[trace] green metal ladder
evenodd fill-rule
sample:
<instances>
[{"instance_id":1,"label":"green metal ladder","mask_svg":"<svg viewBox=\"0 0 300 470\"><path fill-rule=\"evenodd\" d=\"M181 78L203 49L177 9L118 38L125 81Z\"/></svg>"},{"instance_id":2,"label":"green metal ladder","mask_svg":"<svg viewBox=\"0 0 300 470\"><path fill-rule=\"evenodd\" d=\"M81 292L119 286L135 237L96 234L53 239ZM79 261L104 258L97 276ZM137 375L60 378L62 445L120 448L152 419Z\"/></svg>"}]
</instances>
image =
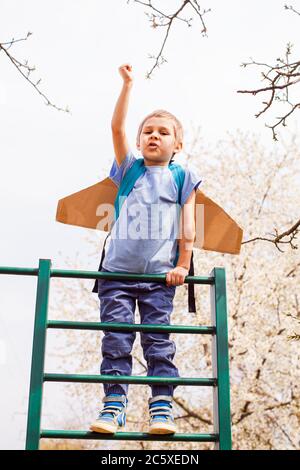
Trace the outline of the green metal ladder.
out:
<instances>
[{"instance_id":1,"label":"green metal ladder","mask_svg":"<svg viewBox=\"0 0 300 470\"><path fill-rule=\"evenodd\" d=\"M131 274L51 269L51 260L45 259L39 259L39 268L28 268L0 267L0 274L34 275L38 277L37 288L29 399L26 444L26 450L38 450L40 438L56 438L106 440L180 441L215 442L215 449L224 450L231 450L230 388L229 378L226 284L224 268L214 268L209 277L189 276L185 277L185 283L206 284L211 285L211 310L212 326L143 325L139 324L64 321L52 321L47 319L50 282L50 277L96 279L139 280L146 282L165 282L166 275ZM188 434L178 433L171 435L151 435L146 433L132 432L120 432L112 435L96 433L88 431L52 430L40 430L42 407L43 383L48 381L61 382L147 384L165 384L199 386L213 386L213 403L214 433L208 434ZM212 354L213 378L183 378L124 376L96 375L81 375L44 373L44 365L46 345L46 333L48 328L64 329L126 331L149 331L188 334L207 334L212 335Z\"/></svg>"}]
</instances>

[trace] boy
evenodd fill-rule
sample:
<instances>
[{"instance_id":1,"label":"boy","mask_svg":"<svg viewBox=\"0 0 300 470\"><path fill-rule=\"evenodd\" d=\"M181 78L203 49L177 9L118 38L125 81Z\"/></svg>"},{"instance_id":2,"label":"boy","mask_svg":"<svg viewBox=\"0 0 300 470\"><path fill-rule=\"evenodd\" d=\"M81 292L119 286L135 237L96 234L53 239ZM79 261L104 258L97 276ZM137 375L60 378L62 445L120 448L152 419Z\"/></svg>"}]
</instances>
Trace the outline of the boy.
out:
<instances>
[{"instance_id":1,"label":"boy","mask_svg":"<svg viewBox=\"0 0 300 470\"><path fill-rule=\"evenodd\" d=\"M189 270L195 233L194 211L195 207L195 191L202 181L192 170L186 170L181 197L181 206L186 205L181 213L181 236L179 241L176 236L178 226L173 210L178 200L178 190L168 165L176 153L181 151L183 136L182 126L176 117L167 111L159 110L147 116L140 125L137 137L137 147L143 155L146 172L138 178L122 207L119 216L112 229L109 246L100 269L105 272L156 273L166 273L166 284L155 282L119 281L102 279L97 281L100 302L101 322L117 322L134 323L134 314L137 300L142 324L170 324L170 318L176 286L183 284ZM129 170L136 160L129 148L125 132L125 123L130 92L133 84L132 67L127 63L118 68L123 80L123 87L115 108L111 124L115 158L109 177L119 186L125 174ZM106 331L102 341L102 355L101 374L114 375L131 375L132 365L131 351L136 336L136 332L110 332ZM161 333L141 332L141 343L148 368L148 376L179 377L178 370L172 361L176 350L174 342L169 339L169 334ZM111 384L105 383L104 388L105 396L103 400L105 405L98 418L89 428L93 431L103 433L113 433L125 427L128 384ZM150 426L149 434L171 434L177 432L172 412L172 400L174 385L151 385L152 396L149 400ZM158 207L162 210L163 226L168 222L173 234L170 238L160 238L159 223L155 224L152 210ZM138 232L135 222L134 209L141 214ZM179 249L176 266L174 264L177 248Z\"/></svg>"}]
</instances>

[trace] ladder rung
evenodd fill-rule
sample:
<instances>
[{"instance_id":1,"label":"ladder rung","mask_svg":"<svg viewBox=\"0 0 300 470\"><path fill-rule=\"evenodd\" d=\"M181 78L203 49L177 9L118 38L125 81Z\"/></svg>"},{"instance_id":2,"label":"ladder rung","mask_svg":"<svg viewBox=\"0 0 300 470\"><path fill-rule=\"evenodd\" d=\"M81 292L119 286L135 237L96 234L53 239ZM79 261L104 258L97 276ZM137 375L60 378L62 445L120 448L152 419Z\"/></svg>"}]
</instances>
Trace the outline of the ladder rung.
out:
<instances>
[{"instance_id":1,"label":"ladder rung","mask_svg":"<svg viewBox=\"0 0 300 470\"><path fill-rule=\"evenodd\" d=\"M134 432L118 432L114 434L100 433L85 431L46 430L42 430L40 436L42 438L51 438L74 439L83 439L106 440L132 440L155 441L187 441L210 442L218 442L219 438L219 434L185 434L181 433L170 435L163 435Z\"/></svg>"},{"instance_id":2,"label":"ladder rung","mask_svg":"<svg viewBox=\"0 0 300 470\"><path fill-rule=\"evenodd\" d=\"M45 373L43 377L44 381L59 382L74 382L97 383L123 383L132 384L130 383L139 384L164 384L181 385L204 386L217 386L217 378L180 378L161 377L129 376L97 375L66 374L49 373Z\"/></svg>"},{"instance_id":3,"label":"ladder rung","mask_svg":"<svg viewBox=\"0 0 300 470\"><path fill-rule=\"evenodd\" d=\"M88 322L68 321L62 321L52 320L47 322L47 328L68 329L93 330L116 331L128 331L163 332L163 331L171 333L204 334L215 334L216 329L212 326L192 326L178 325L141 324L115 323Z\"/></svg>"},{"instance_id":4,"label":"ladder rung","mask_svg":"<svg viewBox=\"0 0 300 470\"><path fill-rule=\"evenodd\" d=\"M52 269L51 268L50 273L50 277L69 278L94 279L114 279L119 281L124 280L146 282L161 282L165 283L166 279L166 274L141 274L135 273L91 271ZM214 276L185 276L185 283L208 285L213 285L215 281Z\"/></svg>"}]
</instances>

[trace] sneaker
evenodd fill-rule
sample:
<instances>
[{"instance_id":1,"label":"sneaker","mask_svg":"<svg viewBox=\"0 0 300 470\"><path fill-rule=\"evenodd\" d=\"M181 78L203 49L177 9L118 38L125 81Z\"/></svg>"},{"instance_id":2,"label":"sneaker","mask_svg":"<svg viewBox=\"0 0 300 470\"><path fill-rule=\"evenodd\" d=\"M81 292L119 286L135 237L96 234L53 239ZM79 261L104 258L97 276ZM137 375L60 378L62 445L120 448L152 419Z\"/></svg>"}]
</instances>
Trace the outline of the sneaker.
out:
<instances>
[{"instance_id":1,"label":"sneaker","mask_svg":"<svg viewBox=\"0 0 300 470\"><path fill-rule=\"evenodd\" d=\"M176 432L176 427L173 416L172 411L172 396L160 395L161 396L156 396L149 399L149 411L150 417L149 434L172 434Z\"/></svg>"},{"instance_id":2,"label":"sneaker","mask_svg":"<svg viewBox=\"0 0 300 470\"><path fill-rule=\"evenodd\" d=\"M101 399L105 404L103 410L99 414L98 418L91 425L89 430L100 433L114 433L118 430L124 430L126 422L126 409L128 401L126 395L116 394L110 394Z\"/></svg>"}]
</instances>

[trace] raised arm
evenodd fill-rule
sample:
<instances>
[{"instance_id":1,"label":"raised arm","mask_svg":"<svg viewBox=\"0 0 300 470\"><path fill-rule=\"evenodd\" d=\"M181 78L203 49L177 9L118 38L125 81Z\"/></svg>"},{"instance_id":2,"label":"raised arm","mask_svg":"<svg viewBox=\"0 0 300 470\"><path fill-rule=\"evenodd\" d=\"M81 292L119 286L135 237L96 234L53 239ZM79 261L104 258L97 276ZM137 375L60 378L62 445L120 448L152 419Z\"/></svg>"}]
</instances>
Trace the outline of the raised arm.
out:
<instances>
[{"instance_id":1,"label":"raised arm","mask_svg":"<svg viewBox=\"0 0 300 470\"><path fill-rule=\"evenodd\" d=\"M129 150L129 146L126 135L125 128L125 124L129 101L129 98L133 82L132 70L132 66L129 64L125 64L119 67L119 72L123 80L123 86L119 97L115 107L112 119L111 125L114 149L115 153L115 157L118 164L120 166L125 158Z\"/></svg>"}]
</instances>

